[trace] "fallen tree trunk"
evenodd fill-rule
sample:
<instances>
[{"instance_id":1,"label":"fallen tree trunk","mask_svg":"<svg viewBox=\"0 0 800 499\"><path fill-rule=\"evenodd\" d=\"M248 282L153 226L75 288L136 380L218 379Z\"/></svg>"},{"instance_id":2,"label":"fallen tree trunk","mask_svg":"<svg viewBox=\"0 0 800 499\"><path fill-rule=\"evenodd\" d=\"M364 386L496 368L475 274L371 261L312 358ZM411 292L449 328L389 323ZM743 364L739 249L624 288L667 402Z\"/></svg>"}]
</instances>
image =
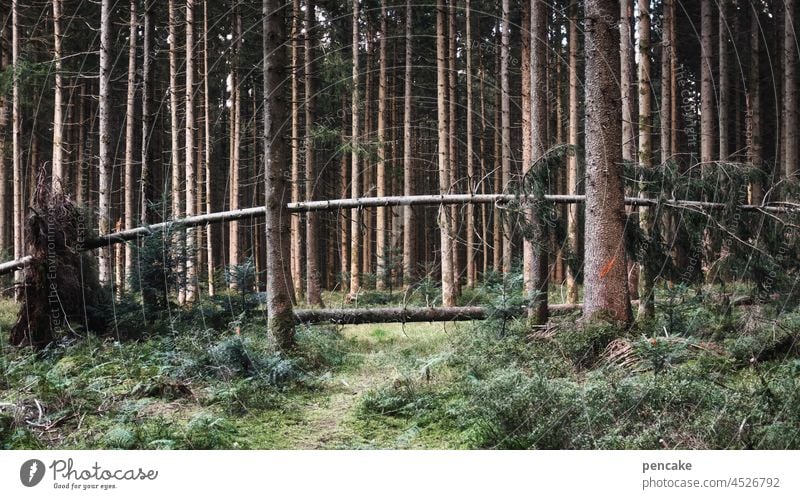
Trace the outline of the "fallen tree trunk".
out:
<instances>
[{"instance_id":1,"label":"fallen tree trunk","mask_svg":"<svg viewBox=\"0 0 800 499\"><path fill-rule=\"evenodd\" d=\"M462 307L436 307L404 308L400 307L337 309L307 309L294 311L296 322L313 324L324 322L329 322L337 324L360 324L402 322L440 322L482 320L487 319L491 309L479 306L464 306ZM559 304L549 306L551 316L581 310L583 304ZM522 316L525 312L524 308L504 312L505 317L515 317Z\"/></svg>"},{"instance_id":2,"label":"fallen tree trunk","mask_svg":"<svg viewBox=\"0 0 800 499\"><path fill-rule=\"evenodd\" d=\"M287 207L290 212L328 211L377 207L402 206L422 206L507 203L533 197L508 194L454 194L452 195L429 195L372 197L288 203ZM199 215L116 232L84 241L83 250L89 250L133 240L175 226L192 227L265 216L265 208L261 206L249 208ZM723 203L683 200L663 200L634 197L625 198L625 205L638 206L655 206L659 204L676 209L687 208L713 210L726 209L727 205ZM737 207L743 211L757 211L773 213L786 213L800 211L800 205L782 202L778 202L768 205L742 205ZM576 204L585 202L585 195L544 195L545 201L560 204ZM0 275L12 272L23 267L31 261L29 256L20 259L0 264Z\"/></svg>"}]
</instances>

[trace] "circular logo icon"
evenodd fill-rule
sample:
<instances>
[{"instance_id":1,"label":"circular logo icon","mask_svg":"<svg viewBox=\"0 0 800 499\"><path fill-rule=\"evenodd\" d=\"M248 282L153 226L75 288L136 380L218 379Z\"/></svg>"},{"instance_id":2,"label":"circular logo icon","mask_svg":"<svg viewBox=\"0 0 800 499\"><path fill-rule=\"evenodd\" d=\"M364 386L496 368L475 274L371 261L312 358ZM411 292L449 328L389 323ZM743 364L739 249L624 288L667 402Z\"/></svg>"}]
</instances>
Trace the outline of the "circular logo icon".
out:
<instances>
[{"instance_id":1,"label":"circular logo icon","mask_svg":"<svg viewBox=\"0 0 800 499\"><path fill-rule=\"evenodd\" d=\"M24 462L20 469L20 479L23 485L27 487L33 487L39 484L43 478L45 473L45 466L43 462L37 459L31 459Z\"/></svg>"}]
</instances>

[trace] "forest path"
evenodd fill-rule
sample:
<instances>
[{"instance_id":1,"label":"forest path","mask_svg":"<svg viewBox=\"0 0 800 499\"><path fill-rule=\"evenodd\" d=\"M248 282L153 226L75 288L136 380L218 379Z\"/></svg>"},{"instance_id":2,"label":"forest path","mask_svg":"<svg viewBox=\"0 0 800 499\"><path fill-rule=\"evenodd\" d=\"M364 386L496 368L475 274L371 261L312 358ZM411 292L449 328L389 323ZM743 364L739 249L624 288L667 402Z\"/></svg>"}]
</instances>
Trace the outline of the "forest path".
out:
<instances>
[{"instance_id":1,"label":"forest path","mask_svg":"<svg viewBox=\"0 0 800 499\"><path fill-rule=\"evenodd\" d=\"M421 429L410 425L405 418L365 415L360 410L361 400L372 391L390 387L408 380L421 381L425 378L425 366L443 359L450 347L450 337L457 326L453 324L389 324L346 326L342 332L350 341L345 364L334 371L326 374L322 389L305 394L279 410L261 412L245 417L250 448L322 449L395 448L448 448L455 446L454 437L434 428Z\"/></svg>"}]
</instances>

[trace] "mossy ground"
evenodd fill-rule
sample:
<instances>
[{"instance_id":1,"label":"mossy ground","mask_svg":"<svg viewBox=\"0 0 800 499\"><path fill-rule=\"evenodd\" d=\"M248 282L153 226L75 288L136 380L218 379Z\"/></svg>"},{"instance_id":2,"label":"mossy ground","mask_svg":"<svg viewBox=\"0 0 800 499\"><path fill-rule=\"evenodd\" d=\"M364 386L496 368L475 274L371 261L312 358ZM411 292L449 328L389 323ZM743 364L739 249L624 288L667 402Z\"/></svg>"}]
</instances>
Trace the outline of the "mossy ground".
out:
<instances>
[{"instance_id":1,"label":"mossy ground","mask_svg":"<svg viewBox=\"0 0 800 499\"><path fill-rule=\"evenodd\" d=\"M117 319L121 339L92 337L56 344L40 352L8 348L4 341L17 309L12 303L0 300L0 448L247 449L565 448L614 449L693 448L800 448L800 313L773 306L732 308L688 290L660 295L655 319L626 328L604 323L583 324L575 314L554 318L547 330L532 330L524 319L508 320L499 315L482 322L298 327L298 349L288 355L278 352L265 333L267 327L259 313L238 314L226 300L203 302L188 310L174 309L137 337L126 331L130 324L141 327L136 310ZM485 298L496 304L503 300L490 292Z\"/></svg>"}]
</instances>

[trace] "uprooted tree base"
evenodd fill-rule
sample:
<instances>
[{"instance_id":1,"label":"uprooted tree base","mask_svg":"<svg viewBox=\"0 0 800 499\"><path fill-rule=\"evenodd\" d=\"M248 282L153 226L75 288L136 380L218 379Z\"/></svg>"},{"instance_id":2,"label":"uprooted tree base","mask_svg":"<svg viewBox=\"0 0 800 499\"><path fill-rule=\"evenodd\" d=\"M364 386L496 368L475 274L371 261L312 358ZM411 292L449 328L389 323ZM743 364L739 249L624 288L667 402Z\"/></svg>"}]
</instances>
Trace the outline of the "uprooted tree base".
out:
<instances>
[{"instance_id":1,"label":"uprooted tree base","mask_svg":"<svg viewBox=\"0 0 800 499\"><path fill-rule=\"evenodd\" d=\"M10 343L14 345L41 348L60 336L69 334L78 335L80 330L103 331L106 322L102 313L102 305L108 301L108 293L100 286L95 258L91 252L83 251L83 241L92 236L91 230L92 224L87 215L58 186L51 188L50 183L40 174L34 194L34 204L26 224L26 250L33 260L25 267L23 287L19 291L21 303L16 322L10 333Z\"/></svg>"}]
</instances>

